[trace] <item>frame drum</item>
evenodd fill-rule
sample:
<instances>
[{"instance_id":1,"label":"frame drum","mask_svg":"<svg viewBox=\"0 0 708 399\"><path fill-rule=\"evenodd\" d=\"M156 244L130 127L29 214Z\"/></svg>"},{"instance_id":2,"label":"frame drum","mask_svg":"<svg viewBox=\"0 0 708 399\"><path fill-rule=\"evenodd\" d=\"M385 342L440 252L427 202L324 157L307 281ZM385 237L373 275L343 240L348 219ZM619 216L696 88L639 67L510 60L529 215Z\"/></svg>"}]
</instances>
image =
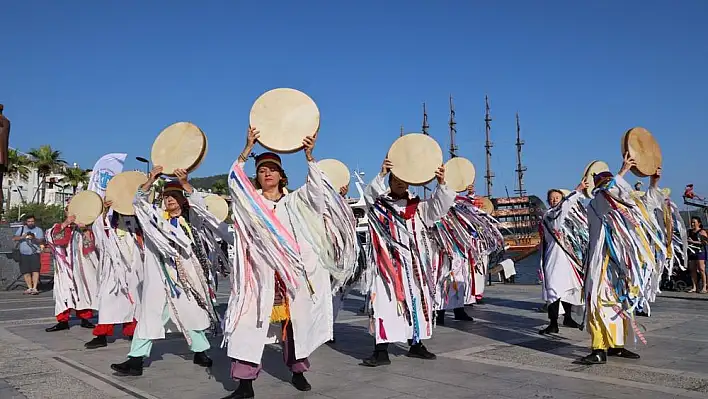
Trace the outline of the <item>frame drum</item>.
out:
<instances>
[{"instance_id":1,"label":"frame drum","mask_svg":"<svg viewBox=\"0 0 708 399\"><path fill-rule=\"evenodd\" d=\"M335 190L337 190L348 185L351 178L350 172L345 164L335 159L323 159L318 162L318 165L321 171L325 174Z\"/></svg>"},{"instance_id":2,"label":"frame drum","mask_svg":"<svg viewBox=\"0 0 708 399\"><path fill-rule=\"evenodd\" d=\"M404 182L410 185L418 186L427 184L435 178L435 173L440 166L443 165L443 157L441 148L433 138L427 135L419 133L410 133L398 138L391 146L388 153L388 159L392 162L393 166L391 173Z\"/></svg>"},{"instance_id":3,"label":"frame drum","mask_svg":"<svg viewBox=\"0 0 708 399\"><path fill-rule=\"evenodd\" d=\"M636 162L636 166L631 169L632 173L639 177L646 177L654 175L659 167L661 167L663 158L662 157L661 150L657 142L651 133L647 130L641 127L636 127L627 131L622 138L621 145L622 157L628 151Z\"/></svg>"},{"instance_id":4,"label":"frame drum","mask_svg":"<svg viewBox=\"0 0 708 399\"><path fill-rule=\"evenodd\" d=\"M584 191L585 197L592 199L593 197L592 192L595 187L593 175L601 172L605 172L610 170L608 165L602 161L593 161L586 166L583 177L587 180L588 186Z\"/></svg>"},{"instance_id":5,"label":"frame drum","mask_svg":"<svg viewBox=\"0 0 708 399\"><path fill-rule=\"evenodd\" d=\"M455 157L445 162L445 175L446 185L456 192L461 192L467 190L467 187L473 184L475 180L476 171L472 162L465 158L459 157Z\"/></svg>"},{"instance_id":6,"label":"frame drum","mask_svg":"<svg viewBox=\"0 0 708 399\"><path fill-rule=\"evenodd\" d=\"M289 88L277 88L262 94L254 103L250 112L250 126L259 131L260 135L258 141L264 147L274 152L285 153L290 153L298 151L303 148L303 140L308 136L313 136L317 134L320 124L320 112L314 101L306 94L297 90Z\"/></svg>"},{"instance_id":7,"label":"frame drum","mask_svg":"<svg viewBox=\"0 0 708 399\"><path fill-rule=\"evenodd\" d=\"M219 221L224 222L227 218L229 214L229 209L228 204L225 199L218 195L210 193L204 197L204 201L206 205L208 211L214 215Z\"/></svg>"},{"instance_id":8,"label":"frame drum","mask_svg":"<svg viewBox=\"0 0 708 399\"><path fill-rule=\"evenodd\" d=\"M492 215L492 214L494 210L494 206L492 202L489 198L485 197L480 197L479 200L481 204L480 209L484 211L486 213L490 215Z\"/></svg>"},{"instance_id":9,"label":"frame drum","mask_svg":"<svg viewBox=\"0 0 708 399\"><path fill-rule=\"evenodd\" d=\"M139 187L147 181L147 175L138 171L127 171L118 174L111 179L107 185L105 199L112 202L111 207L117 213L131 216L135 214L133 203L136 194ZM150 190L149 201L152 203L154 199L154 191Z\"/></svg>"},{"instance_id":10,"label":"frame drum","mask_svg":"<svg viewBox=\"0 0 708 399\"><path fill-rule=\"evenodd\" d=\"M97 193L87 190L78 193L72 197L68 205L68 215L75 215L75 223L77 224L90 225L103 213L103 200Z\"/></svg>"},{"instance_id":11,"label":"frame drum","mask_svg":"<svg viewBox=\"0 0 708 399\"><path fill-rule=\"evenodd\" d=\"M195 124L188 122L177 122L162 130L153 143L151 154L152 165L164 167L163 174L170 176L174 176L174 170L179 169L184 169L188 172L194 171L200 164L202 160L206 155L207 147L207 139L204 133Z\"/></svg>"}]
</instances>

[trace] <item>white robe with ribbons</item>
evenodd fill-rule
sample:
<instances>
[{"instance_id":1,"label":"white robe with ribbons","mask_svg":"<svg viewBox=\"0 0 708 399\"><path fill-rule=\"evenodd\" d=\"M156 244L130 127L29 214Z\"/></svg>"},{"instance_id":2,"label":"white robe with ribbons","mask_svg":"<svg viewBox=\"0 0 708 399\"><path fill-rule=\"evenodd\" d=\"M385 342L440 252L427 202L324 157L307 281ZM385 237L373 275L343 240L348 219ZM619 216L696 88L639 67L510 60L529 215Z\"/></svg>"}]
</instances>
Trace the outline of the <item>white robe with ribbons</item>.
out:
<instances>
[{"instance_id":1,"label":"white robe with ribbons","mask_svg":"<svg viewBox=\"0 0 708 399\"><path fill-rule=\"evenodd\" d=\"M589 249L585 265L584 289L586 308L586 325L591 334L593 349L604 349L624 346L626 339L633 337L645 341L634 319L634 312L639 307L646 306L648 312L648 299L653 296L651 278L657 266L657 253L665 253L665 246L655 230L655 226L645 212L641 212L642 202L636 203L632 195L633 189L622 176L616 176L604 187L596 189L594 197L588 206Z\"/></svg>"},{"instance_id":2,"label":"white robe with ribbons","mask_svg":"<svg viewBox=\"0 0 708 399\"><path fill-rule=\"evenodd\" d=\"M134 203L136 214L144 235L145 248L144 273L140 305L137 310L137 326L134 337L142 339L164 339L166 330L162 319L163 311L166 305L170 319L191 344L187 330L201 331L209 328L214 315L210 318L211 307L210 291L201 266L191 246L193 242L191 237L186 234L182 227L175 227L166 219L164 210L150 203L147 194L138 189ZM201 193L194 192L189 198L190 208L199 207L206 209ZM194 209L190 209L190 219L193 225L200 216ZM206 306L202 307L198 302L195 293Z\"/></svg>"},{"instance_id":3,"label":"white robe with ribbons","mask_svg":"<svg viewBox=\"0 0 708 399\"><path fill-rule=\"evenodd\" d=\"M83 248L93 244L85 240L84 234L75 226L61 230L60 224L55 224L46 235L47 241L53 252L55 262L54 271L54 283L53 294L55 301L55 316L69 309L79 310L96 309L97 305L99 264L98 255L95 249L84 255ZM65 234L70 234L69 238Z\"/></svg>"},{"instance_id":4,"label":"white robe with ribbons","mask_svg":"<svg viewBox=\"0 0 708 399\"><path fill-rule=\"evenodd\" d=\"M368 272L372 274L371 285L368 289L372 313L370 317L370 331L375 337L376 343L405 342L410 339L414 342L431 338L436 307L434 292L437 286L432 263L433 253L432 244L426 230L443 217L454 203L456 193L445 185L438 185L431 198L419 201L412 217L404 220L396 217L386 220L385 213L390 212L380 205L381 201L387 203L398 216L402 214L408 209L410 213L409 201L405 199L392 201L386 192L385 177L378 174L364 191L368 202L378 198L369 211L369 226L371 238L370 265Z\"/></svg>"},{"instance_id":5,"label":"white robe with ribbons","mask_svg":"<svg viewBox=\"0 0 708 399\"><path fill-rule=\"evenodd\" d=\"M241 206L239 201L244 200L258 212L272 212L279 223L296 242L300 252L296 254L298 270L291 276L295 280L294 295L288 292L289 321L292 325L296 359L306 358L320 346L333 338L333 315L329 272L319 262L317 254L305 236L309 236L309 226L303 223L300 216L293 214L303 207L309 208L312 214L321 216L309 218L308 223L317 224L316 229L324 229L323 223L324 205L322 174L315 162L308 162L309 171L305 185L294 191L286 194L277 202L267 200L245 181L242 162L235 164L229 178L229 184L233 196L243 196L234 199L233 207ZM265 344L280 340L282 336L281 324L270 324L275 294L275 270L284 264L292 266L292 259L272 258L268 260L274 264L263 262L253 262L252 254L281 251L269 242L258 241L246 236L251 232L237 232L235 245L234 270L231 274L232 290L226 317L224 339L228 347L227 352L230 358L260 365ZM258 229L274 227L269 224ZM278 240L282 242L285 238L279 235ZM234 212L238 220L239 209ZM287 282L289 278L281 276Z\"/></svg>"},{"instance_id":6,"label":"white robe with ribbons","mask_svg":"<svg viewBox=\"0 0 708 399\"><path fill-rule=\"evenodd\" d=\"M582 292L583 284L583 275L578 271L583 269L573 254L568 254L569 249L565 249L558 241L563 239L563 226L569 214L581 199L581 194L574 190L556 206L546 211L542 220L543 239L542 268L543 277L542 298L548 303L553 303L559 300L578 306L583 304Z\"/></svg>"},{"instance_id":7,"label":"white robe with ribbons","mask_svg":"<svg viewBox=\"0 0 708 399\"><path fill-rule=\"evenodd\" d=\"M96 240L96 246L101 255L100 259L101 265L99 279L98 307L99 314L98 323L110 325L132 322L136 315L136 311L140 297L138 289L143 271L143 254L137 236L138 227L137 220L134 216L117 215L118 219L118 227L110 227L110 222L103 217L99 217L92 226Z\"/></svg>"}]
</instances>

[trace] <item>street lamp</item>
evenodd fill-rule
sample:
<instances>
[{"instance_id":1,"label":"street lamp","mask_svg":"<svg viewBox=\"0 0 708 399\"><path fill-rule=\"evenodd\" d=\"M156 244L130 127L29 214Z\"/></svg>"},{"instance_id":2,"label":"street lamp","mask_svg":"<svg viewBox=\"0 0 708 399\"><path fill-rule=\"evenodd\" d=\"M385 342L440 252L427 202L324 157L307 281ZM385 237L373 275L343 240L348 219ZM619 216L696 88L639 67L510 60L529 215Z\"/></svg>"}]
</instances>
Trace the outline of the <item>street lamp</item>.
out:
<instances>
[{"instance_id":1,"label":"street lamp","mask_svg":"<svg viewBox=\"0 0 708 399\"><path fill-rule=\"evenodd\" d=\"M134 158L139 162L147 164L146 165L146 173L149 174L150 172L150 162L148 159L138 156Z\"/></svg>"}]
</instances>

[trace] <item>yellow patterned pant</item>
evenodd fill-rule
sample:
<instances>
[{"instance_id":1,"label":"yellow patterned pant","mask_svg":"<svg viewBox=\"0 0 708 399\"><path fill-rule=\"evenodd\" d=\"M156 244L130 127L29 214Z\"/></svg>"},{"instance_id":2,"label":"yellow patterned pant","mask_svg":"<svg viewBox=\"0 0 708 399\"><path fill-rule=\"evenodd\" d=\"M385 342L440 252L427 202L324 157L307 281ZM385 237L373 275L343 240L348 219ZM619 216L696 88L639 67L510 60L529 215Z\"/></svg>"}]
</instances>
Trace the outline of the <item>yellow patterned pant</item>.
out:
<instances>
[{"instance_id":1,"label":"yellow patterned pant","mask_svg":"<svg viewBox=\"0 0 708 399\"><path fill-rule=\"evenodd\" d=\"M619 317L611 307L605 307L599 306L591 311L588 316L588 327L591 337L591 345L593 350L606 350L610 348L620 348L624 347L628 332L632 330L628 321Z\"/></svg>"}]
</instances>

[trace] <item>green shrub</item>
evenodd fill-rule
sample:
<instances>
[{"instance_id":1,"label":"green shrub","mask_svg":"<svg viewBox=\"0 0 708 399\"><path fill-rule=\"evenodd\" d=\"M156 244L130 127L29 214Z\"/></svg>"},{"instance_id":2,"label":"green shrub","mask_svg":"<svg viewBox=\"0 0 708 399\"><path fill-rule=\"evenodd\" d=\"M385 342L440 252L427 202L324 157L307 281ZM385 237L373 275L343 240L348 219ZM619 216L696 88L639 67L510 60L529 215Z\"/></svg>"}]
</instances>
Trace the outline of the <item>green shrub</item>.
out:
<instances>
[{"instance_id":1,"label":"green shrub","mask_svg":"<svg viewBox=\"0 0 708 399\"><path fill-rule=\"evenodd\" d=\"M24 220L24 216L31 214L35 216L37 225L43 229L47 229L51 227L56 223L64 221L64 208L60 205L49 205L33 203L12 206L5 214L6 221L20 221ZM22 218L18 220L18 214Z\"/></svg>"}]
</instances>

